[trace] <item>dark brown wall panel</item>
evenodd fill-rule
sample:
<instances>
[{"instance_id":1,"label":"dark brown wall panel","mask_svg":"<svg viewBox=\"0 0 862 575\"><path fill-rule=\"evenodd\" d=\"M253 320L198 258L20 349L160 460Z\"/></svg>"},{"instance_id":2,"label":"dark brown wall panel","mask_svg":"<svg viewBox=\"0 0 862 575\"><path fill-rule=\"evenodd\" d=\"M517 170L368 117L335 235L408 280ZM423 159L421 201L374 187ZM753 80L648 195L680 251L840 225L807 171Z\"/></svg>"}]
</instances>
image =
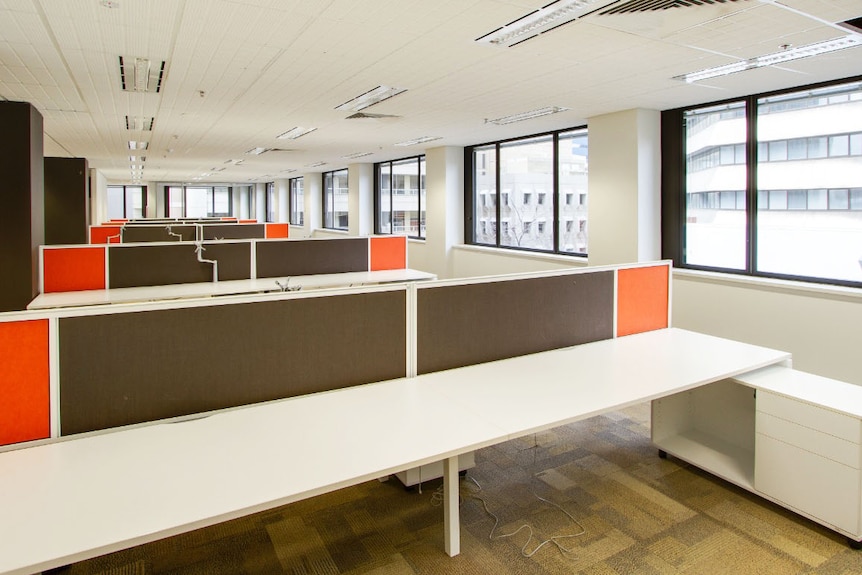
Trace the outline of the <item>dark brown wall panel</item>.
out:
<instances>
[{"instance_id":1,"label":"dark brown wall panel","mask_svg":"<svg viewBox=\"0 0 862 575\"><path fill-rule=\"evenodd\" d=\"M3 204L0 216L0 311L23 310L38 292L38 246L44 243L44 179L43 156L43 119L37 109L28 103L0 101L0 178Z\"/></svg>"},{"instance_id":2,"label":"dark brown wall panel","mask_svg":"<svg viewBox=\"0 0 862 575\"><path fill-rule=\"evenodd\" d=\"M418 373L426 373L575 345L613 337L613 271L604 271L562 276L418 289L417 349Z\"/></svg>"},{"instance_id":3,"label":"dark brown wall panel","mask_svg":"<svg viewBox=\"0 0 862 575\"><path fill-rule=\"evenodd\" d=\"M212 281L212 264L198 262L194 242L163 245L109 246L109 286L113 288L164 285ZM236 243L205 243L202 258L218 260L219 280L249 279L251 275L251 249L247 241Z\"/></svg>"},{"instance_id":4,"label":"dark brown wall panel","mask_svg":"<svg viewBox=\"0 0 862 575\"><path fill-rule=\"evenodd\" d=\"M321 297L60 319L61 427L64 435L225 408L406 376L406 295L403 290L332 297Z\"/></svg>"},{"instance_id":5,"label":"dark brown wall panel","mask_svg":"<svg viewBox=\"0 0 862 575\"><path fill-rule=\"evenodd\" d=\"M265 224L247 224L227 223L225 224L208 224L203 226L203 240L226 239L244 239L265 238Z\"/></svg>"},{"instance_id":6,"label":"dark brown wall panel","mask_svg":"<svg viewBox=\"0 0 862 575\"><path fill-rule=\"evenodd\" d=\"M257 245L257 278L363 271L368 271L368 238L348 238L347 239L319 240L291 240L260 242Z\"/></svg>"},{"instance_id":7,"label":"dark brown wall panel","mask_svg":"<svg viewBox=\"0 0 862 575\"><path fill-rule=\"evenodd\" d=\"M148 242L161 242L192 241L196 241L196 227L193 225L171 225L169 233L167 224L163 225L141 224L125 225L122 232L122 241L125 243ZM170 234L180 234L181 240L177 236Z\"/></svg>"},{"instance_id":8,"label":"dark brown wall panel","mask_svg":"<svg viewBox=\"0 0 862 575\"><path fill-rule=\"evenodd\" d=\"M78 244L88 244L89 208L89 191L88 164L86 159L80 158L44 157L45 245Z\"/></svg>"}]
</instances>

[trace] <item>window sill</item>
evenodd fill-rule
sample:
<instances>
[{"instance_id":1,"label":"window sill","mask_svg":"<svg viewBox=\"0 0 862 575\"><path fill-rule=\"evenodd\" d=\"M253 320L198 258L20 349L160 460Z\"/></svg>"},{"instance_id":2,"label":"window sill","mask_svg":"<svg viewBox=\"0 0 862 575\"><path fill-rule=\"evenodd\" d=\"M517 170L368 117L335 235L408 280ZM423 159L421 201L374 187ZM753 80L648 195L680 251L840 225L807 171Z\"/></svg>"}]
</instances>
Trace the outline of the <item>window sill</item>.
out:
<instances>
[{"instance_id":1,"label":"window sill","mask_svg":"<svg viewBox=\"0 0 862 575\"><path fill-rule=\"evenodd\" d=\"M846 301L862 301L862 290L857 288L770 278L747 276L737 274L674 268L673 273L675 279L722 285L730 287L740 287L787 294L832 299Z\"/></svg>"},{"instance_id":2,"label":"window sill","mask_svg":"<svg viewBox=\"0 0 862 575\"><path fill-rule=\"evenodd\" d=\"M453 249L481 253L503 257L508 257L520 259L528 259L538 261L561 263L575 267L588 267L588 262L587 257L572 255L566 255L519 250L476 245L472 244L461 244L453 247Z\"/></svg>"}]
</instances>

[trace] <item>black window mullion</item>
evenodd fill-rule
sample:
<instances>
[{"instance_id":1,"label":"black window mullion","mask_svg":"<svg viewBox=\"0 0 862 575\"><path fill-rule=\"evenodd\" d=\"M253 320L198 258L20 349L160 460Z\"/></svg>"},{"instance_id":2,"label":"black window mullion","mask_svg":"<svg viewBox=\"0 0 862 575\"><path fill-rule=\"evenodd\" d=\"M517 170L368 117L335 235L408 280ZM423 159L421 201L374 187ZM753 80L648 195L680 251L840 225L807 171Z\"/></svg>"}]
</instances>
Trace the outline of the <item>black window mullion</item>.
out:
<instances>
[{"instance_id":1,"label":"black window mullion","mask_svg":"<svg viewBox=\"0 0 862 575\"><path fill-rule=\"evenodd\" d=\"M559 174L560 170L559 159L559 133L554 133L552 141L553 148L552 151L552 160L553 170L552 179L553 215L553 246L552 248L554 253L560 253L560 213L559 190Z\"/></svg>"},{"instance_id":2,"label":"black window mullion","mask_svg":"<svg viewBox=\"0 0 862 575\"><path fill-rule=\"evenodd\" d=\"M501 245L501 230L502 226L501 217L502 212L501 205L501 149L500 143L495 144L495 153L496 157L495 162L495 179L496 187L495 216L495 246L499 248Z\"/></svg>"},{"instance_id":3,"label":"black window mullion","mask_svg":"<svg viewBox=\"0 0 862 575\"><path fill-rule=\"evenodd\" d=\"M757 99L749 96L746 101L747 143L747 160L748 164L747 177L747 184L746 245L747 249L746 258L746 272L753 275L757 269L757 232L758 210L758 187L757 183L758 171L758 155L757 116Z\"/></svg>"}]
</instances>

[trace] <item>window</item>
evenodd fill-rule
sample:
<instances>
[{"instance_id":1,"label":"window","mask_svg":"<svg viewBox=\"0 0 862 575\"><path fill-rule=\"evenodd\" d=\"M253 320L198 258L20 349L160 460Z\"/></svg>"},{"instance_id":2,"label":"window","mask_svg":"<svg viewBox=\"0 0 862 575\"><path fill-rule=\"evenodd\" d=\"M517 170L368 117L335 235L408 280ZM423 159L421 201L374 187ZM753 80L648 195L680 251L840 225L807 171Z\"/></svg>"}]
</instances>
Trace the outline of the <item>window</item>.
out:
<instances>
[{"instance_id":1,"label":"window","mask_svg":"<svg viewBox=\"0 0 862 575\"><path fill-rule=\"evenodd\" d=\"M465 228L470 243L504 248L523 249L556 253L587 255L587 228L579 229L572 224L576 218L587 218L587 133L586 128L554 132L468 148L468 158L472 158L472 181L468 181L467 198L472 209Z\"/></svg>"},{"instance_id":2,"label":"window","mask_svg":"<svg viewBox=\"0 0 862 575\"><path fill-rule=\"evenodd\" d=\"M404 234L410 237L425 238L425 228L426 200L425 185L426 165L424 156L380 163L375 165L375 232L379 234ZM488 197L486 193L482 197L486 202Z\"/></svg>"},{"instance_id":3,"label":"window","mask_svg":"<svg viewBox=\"0 0 862 575\"><path fill-rule=\"evenodd\" d=\"M146 204L146 187L137 185L107 186L107 205L108 211L107 215L109 219L138 219L145 218Z\"/></svg>"},{"instance_id":4,"label":"window","mask_svg":"<svg viewBox=\"0 0 862 575\"><path fill-rule=\"evenodd\" d=\"M274 182L270 182L266 184L265 193L265 222L275 222L277 218L276 215L276 195Z\"/></svg>"},{"instance_id":5,"label":"window","mask_svg":"<svg viewBox=\"0 0 862 575\"><path fill-rule=\"evenodd\" d=\"M304 202L303 181L302 177L289 179L289 207L290 211L289 222L291 225L304 226Z\"/></svg>"},{"instance_id":6,"label":"window","mask_svg":"<svg viewBox=\"0 0 862 575\"><path fill-rule=\"evenodd\" d=\"M167 212L166 217L189 218L226 217L232 215L232 189L227 186L190 186L170 185L165 188Z\"/></svg>"},{"instance_id":7,"label":"window","mask_svg":"<svg viewBox=\"0 0 862 575\"><path fill-rule=\"evenodd\" d=\"M677 216L665 219L679 222L677 230L667 233L665 257L672 257L677 265L757 275L859 286L862 277L862 206L854 191L862 188L862 133L848 130L848 118L862 117L862 82L854 81L807 87L763 95L754 95L732 102L664 113L666 132L674 117L681 116L683 129L676 137L663 132L664 154L684 158L685 178L664 177L663 203L666 216L678 209ZM719 149L721 160L727 148L744 148L743 162L704 162L708 150ZM674 169L673 161L662 166L668 172Z\"/></svg>"},{"instance_id":8,"label":"window","mask_svg":"<svg viewBox=\"0 0 862 575\"><path fill-rule=\"evenodd\" d=\"M348 230L348 169L323 173L323 227L329 229Z\"/></svg>"}]
</instances>

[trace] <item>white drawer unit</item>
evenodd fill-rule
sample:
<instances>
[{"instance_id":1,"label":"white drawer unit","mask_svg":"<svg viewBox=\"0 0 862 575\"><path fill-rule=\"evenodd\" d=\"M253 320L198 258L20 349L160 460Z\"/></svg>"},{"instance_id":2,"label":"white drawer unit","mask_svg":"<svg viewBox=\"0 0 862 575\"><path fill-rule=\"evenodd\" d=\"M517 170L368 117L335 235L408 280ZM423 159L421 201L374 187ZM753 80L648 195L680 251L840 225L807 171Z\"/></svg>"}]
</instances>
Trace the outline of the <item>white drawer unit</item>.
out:
<instances>
[{"instance_id":1,"label":"white drawer unit","mask_svg":"<svg viewBox=\"0 0 862 575\"><path fill-rule=\"evenodd\" d=\"M670 453L845 535L853 548L862 549L862 391L861 387L793 370L780 364L654 401L652 415L653 441L663 455ZM722 458L711 455L721 445Z\"/></svg>"}]
</instances>

